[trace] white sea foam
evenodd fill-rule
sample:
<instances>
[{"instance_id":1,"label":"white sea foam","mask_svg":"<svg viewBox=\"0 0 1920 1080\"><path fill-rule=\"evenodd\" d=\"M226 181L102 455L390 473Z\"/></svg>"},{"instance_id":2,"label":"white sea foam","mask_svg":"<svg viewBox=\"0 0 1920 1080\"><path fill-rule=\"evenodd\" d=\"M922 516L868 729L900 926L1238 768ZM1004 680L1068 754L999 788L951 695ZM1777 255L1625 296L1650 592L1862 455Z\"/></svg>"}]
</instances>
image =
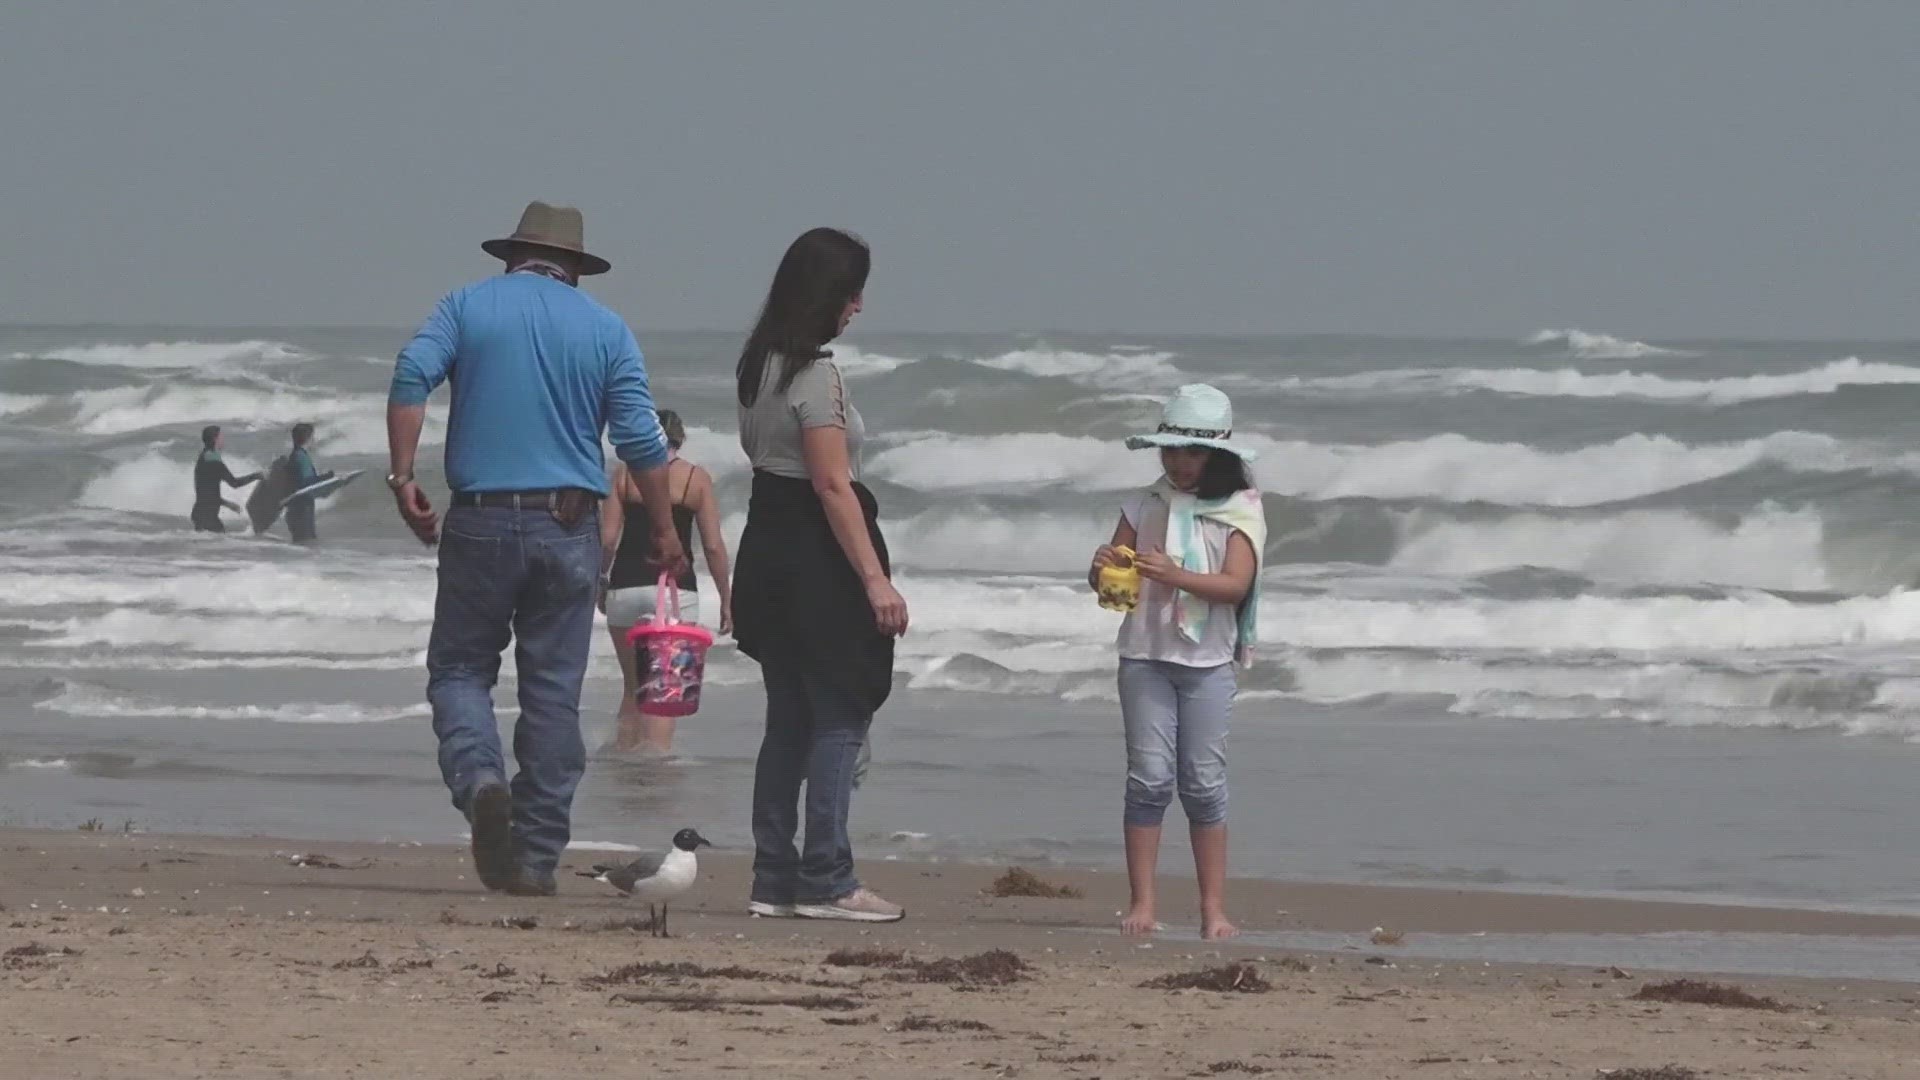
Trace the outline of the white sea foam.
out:
<instances>
[{"instance_id":1,"label":"white sea foam","mask_svg":"<svg viewBox=\"0 0 1920 1080\"><path fill-rule=\"evenodd\" d=\"M110 573L51 570L22 571L8 565L0 574L0 584L12 597L11 604L63 608L79 605L111 605L121 608L157 608L214 613L224 616L264 616L287 615L427 625L433 616L434 580L430 574L384 574L376 564L364 565L347 574L323 574L299 564L243 563L203 568L182 567L171 572L157 564L140 567L148 573Z\"/></svg>"},{"instance_id":2,"label":"white sea foam","mask_svg":"<svg viewBox=\"0 0 1920 1080\"><path fill-rule=\"evenodd\" d=\"M140 456L119 462L84 485L78 499L80 506L138 513L184 516L193 502L193 464L174 459L159 451L148 451ZM242 456L228 452L222 456L237 476L255 471L260 467ZM244 520L244 515L225 509L223 515L230 525Z\"/></svg>"},{"instance_id":3,"label":"white sea foam","mask_svg":"<svg viewBox=\"0 0 1920 1080\"><path fill-rule=\"evenodd\" d=\"M164 383L78 392L74 422L82 432L97 435L119 435L171 427L195 427L216 422L238 430L251 431L285 428L302 421L316 424L315 452L343 455L385 453L385 398L371 394L346 394L289 386L261 387ZM431 410L422 444L444 443L444 410Z\"/></svg>"},{"instance_id":4,"label":"white sea foam","mask_svg":"<svg viewBox=\"0 0 1920 1080\"><path fill-rule=\"evenodd\" d=\"M1920 733L1919 702L1900 689L1917 682L1791 670L1732 671L1678 663L1572 664L1421 657L1395 653L1292 658L1287 664L1296 684L1288 697L1324 704L1352 702L1388 695L1431 695L1453 698L1449 712L1536 720L1621 719L1657 724L1765 728L1832 729L1851 734L1914 736Z\"/></svg>"},{"instance_id":5,"label":"white sea foam","mask_svg":"<svg viewBox=\"0 0 1920 1080\"><path fill-rule=\"evenodd\" d=\"M174 341L139 344L106 343L58 348L41 352L16 352L10 357L15 360L54 359L90 365L166 369L202 369L212 367L229 367L241 362L254 361L279 362L303 355L295 346L272 340L245 340L233 342Z\"/></svg>"},{"instance_id":6,"label":"white sea foam","mask_svg":"<svg viewBox=\"0 0 1920 1080\"><path fill-rule=\"evenodd\" d=\"M71 768L70 762L64 758L30 758L17 761L6 762L5 767L12 768L46 770L66 770Z\"/></svg>"},{"instance_id":7,"label":"white sea foam","mask_svg":"<svg viewBox=\"0 0 1920 1080\"><path fill-rule=\"evenodd\" d=\"M1304 648L1341 649L1511 650L1522 652L1619 653L1670 652L1688 654L1905 644L1920 640L1920 593L1898 592L1879 597L1859 597L1831 603L1800 603L1765 594L1715 599L1676 597L1621 598L1600 596L1512 601L1473 598L1427 601L1361 600L1332 597L1267 596L1261 607L1262 639Z\"/></svg>"},{"instance_id":8,"label":"white sea foam","mask_svg":"<svg viewBox=\"0 0 1920 1080\"><path fill-rule=\"evenodd\" d=\"M420 627L310 616L249 616L235 614L213 619L191 613L175 613L126 608L61 621L58 629L47 636L27 642L31 647L53 649L97 646L117 648L169 648L197 654L367 656L415 652L423 642Z\"/></svg>"},{"instance_id":9,"label":"white sea foam","mask_svg":"<svg viewBox=\"0 0 1920 1080\"><path fill-rule=\"evenodd\" d=\"M293 702L270 706L189 704L121 693L87 684L66 683L57 693L37 703L39 708L71 715L108 718L197 719L201 720L262 721L303 724L349 724L383 722L431 715L424 703L390 708L373 708L349 702Z\"/></svg>"},{"instance_id":10,"label":"white sea foam","mask_svg":"<svg viewBox=\"0 0 1920 1080\"><path fill-rule=\"evenodd\" d=\"M50 399L47 395L0 393L0 416L14 416L34 411L47 405Z\"/></svg>"},{"instance_id":11,"label":"white sea foam","mask_svg":"<svg viewBox=\"0 0 1920 1080\"><path fill-rule=\"evenodd\" d=\"M1277 380L1270 386L1306 392L1427 395L1484 391L1529 397L1628 398L1687 404L1723 405L1793 396L1831 394L1846 386L1920 384L1920 368L1848 358L1801 371L1774 375L1749 375L1707 379L1689 379L1626 371L1591 375L1572 368L1549 370L1530 368L1480 369L1430 368L1396 369L1355 375Z\"/></svg>"},{"instance_id":12,"label":"white sea foam","mask_svg":"<svg viewBox=\"0 0 1920 1080\"><path fill-rule=\"evenodd\" d=\"M847 377L854 378L887 373L917 362L917 358L906 358L867 352L845 343L836 343L830 347L836 364Z\"/></svg>"},{"instance_id":13,"label":"white sea foam","mask_svg":"<svg viewBox=\"0 0 1920 1080\"><path fill-rule=\"evenodd\" d=\"M1612 442L1555 452L1517 443L1486 443L1453 433L1378 445L1334 444L1276 440L1253 433L1240 439L1261 454L1254 471L1266 492L1316 500L1347 498L1406 499L1575 507L1633 499L1726 476L1766 463L1802 472L1826 472L1905 464L1819 434L1783 431L1757 440L1692 446L1665 436L1631 435ZM1122 490L1151 481L1157 467L1148 455L1129 452L1121 442L1047 433L1023 433L987 436L929 436L870 456L868 472L894 483L923 491L986 492L1059 487L1087 491Z\"/></svg>"},{"instance_id":14,"label":"white sea foam","mask_svg":"<svg viewBox=\"0 0 1920 1080\"><path fill-rule=\"evenodd\" d=\"M1483 521L1461 521L1420 510L1399 517L1401 539L1389 563L1391 568L1415 573L1472 576L1513 567L1543 567L1575 572L1591 579L1630 583L1708 583L1790 590L1825 590L1833 586L1823 560L1824 524L1817 511L1768 509L1749 514L1728 529L1693 513L1677 511L1630 511L1598 518L1519 514Z\"/></svg>"},{"instance_id":15,"label":"white sea foam","mask_svg":"<svg viewBox=\"0 0 1920 1080\"><path fill-rule=\"evenodd\" d=\"M994 370L1014 372L1045 378L1060 378L1103 385L1115 383L1132 384L1170 384L1183 377L1171 353L1133 350L1110 353L1096 353L1038 348L1008 352L997 356L973 359L971 363Z\"/></svg>"},{"instance_id":16,"label":"white sea foam","mask_svg":"<svg viewBox=\"0 0 1920 1080\"><path fill-rule=\"evenodd\" d=\"M1537 331L1522 343L1531 346L1561 345L1575 358L1601 360L1621 360L1663 355L1672 356L1690 355L1681 351L1653 346L1642 342L1577 329L1547 330Z\"/></svg>"}]
</instances>

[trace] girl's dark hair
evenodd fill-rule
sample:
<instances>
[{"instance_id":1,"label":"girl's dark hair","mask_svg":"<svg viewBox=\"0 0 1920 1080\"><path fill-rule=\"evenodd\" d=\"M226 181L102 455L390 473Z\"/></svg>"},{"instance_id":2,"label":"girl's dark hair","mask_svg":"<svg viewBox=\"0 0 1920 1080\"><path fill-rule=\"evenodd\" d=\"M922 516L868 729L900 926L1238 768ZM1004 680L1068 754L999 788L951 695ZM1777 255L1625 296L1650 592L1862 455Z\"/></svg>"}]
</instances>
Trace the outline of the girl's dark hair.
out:
<instances>
[{"instance_id":1,"label":"girl's dark hair","mask_svg":"<svg viewBox=\"0 0 1920 1080\"><path fill-rule=\"evenodd\" d=\"M1198 499L1210 501L1221 499L1256 486L1243 459L1232 452L1215 447L1210 449L1194 492Z\"/></svg>"},{"instance_id":2,"label":"girl's dark hair","mask_svg":"<svg viewBox=\"0 0 1920 1080\"><path fill-rule=\"evenodd\" d=\"M738 402L748 408L757 400L766 375L766 366L777 355L784 363L776 388L784 392L801 373L826 354L822 347L839 333L841 316L848 302L864 290L872 262L867 244L849 232L825 227L807 230L790 245L778 266L764 306L740 356L736 369Z\"/></svg>"},{"instance_id":3,"label":"girl's dark hair","mask_svg":"<svg viewBox=\"0 0 1920 1080\"><path fill-rule=\"evenodd\" d=\"M221 432L221 428L217 425L209 425L203 428L201 435L204 449L212 449Z\"/></svg>"},{"instance_id":4,"label":"girl's dark hair","mask_svg":"<svg viewBox=\"0 0 1920 1080\"><path fill-rule=\"evenodd\" d=\"M303 422L295 424L291 433L293 442L296 447L305 446L312 438L314 434L314 426L310 423Z\"/></svg>"},{"instance_id":5,"label":"girl's dark hair","mask_svg":"<svg viewBox=\"0 0 1920 1080\"><path fill-rule=\"evenodd\" d=\"M686 437L684 424L678 413L669 409L657 409L657 417L670 447L678 451L683 445Z\"/></svg>"}]
</instances>

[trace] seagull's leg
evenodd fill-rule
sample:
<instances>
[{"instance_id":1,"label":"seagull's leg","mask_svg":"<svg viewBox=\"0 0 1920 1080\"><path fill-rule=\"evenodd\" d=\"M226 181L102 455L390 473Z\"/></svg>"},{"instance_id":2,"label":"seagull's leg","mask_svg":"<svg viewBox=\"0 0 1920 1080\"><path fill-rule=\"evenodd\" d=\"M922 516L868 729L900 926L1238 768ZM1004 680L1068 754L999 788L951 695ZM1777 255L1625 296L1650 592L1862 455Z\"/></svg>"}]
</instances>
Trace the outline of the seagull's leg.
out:
<instances>
[{"instance_id":1,"label":"seagull's leg","mask_svg":"<svg viewBox=\"0 0 1920 1080\"><path fill-rule=\"evenodd\" d=\"M657 936L658 922L658 917L654 903L649 902L649 914L648 925L649 931Z\"/></svg>"},{"instance_id":2,"label":"seagull's leg","mask_svg":"<svg viewBox=\"0 0 1920 1080\"><path fill-rule=\"evenodd\" d=\"M660 936L664 938L670 936L667 930L667 910L668 906L664 901L661 906L660 925Z\"/></svg>"}]
</instances>

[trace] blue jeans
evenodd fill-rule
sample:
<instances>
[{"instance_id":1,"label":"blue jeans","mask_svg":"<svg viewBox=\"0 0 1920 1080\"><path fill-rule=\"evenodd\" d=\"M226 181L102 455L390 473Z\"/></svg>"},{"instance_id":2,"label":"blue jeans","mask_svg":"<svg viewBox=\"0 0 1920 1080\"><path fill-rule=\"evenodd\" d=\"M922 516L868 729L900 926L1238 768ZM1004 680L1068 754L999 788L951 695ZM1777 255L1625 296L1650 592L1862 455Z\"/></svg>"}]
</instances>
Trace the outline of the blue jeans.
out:
<instances>
[{"instance_id":1,"label":"blue jeans","mask_svg":"<svg viewBox=\"0 0 1920 1080\"><path fill-rule=\"evenodd\" d=\"M492 695L505 647L515 640L520 713L512 745L520 771L512 778L513 832L520 863L533 874L551 874L570 839L570 806L587 761L577 707L589 656L601 546L595 513L569 530L546 510L459 507L447 513L439 547L438 590L428 654L428 693L442 774L457 807L464 812L477 782L506 777Z\"/></svg>"},{"instance_id":2,"label":"blue jeans","mask_svg":"<svg viewBox=\"0 0 1920 1080\"><path fill-rule=\"evenodd\" d=\"M1224 822L1227 810L1226 743L1237 684L1232 664L1201 668L1167 662L1123 658L1119 665L1119 695L1126 738L1128 769L1123 818L1127 826L1159 826L1177 789L1190 826L1209 826Z\"/></svg>"},{"instance_id":3,"label":"blue jeans","mask_svg":"<svg viewBox=\"0 0 1920 1080\"><path fill-rule=\"evenodd\" d=\"M756 766L752 808L752 829L756 846L752 900L780 904L829 902L861 887L854 874L848 820L856 767L873 717L856 694L821 682L801 669L762 664L767 700L766 727ZM804 782L805 850L796 850L795 838L801 824L801 789Z\"/></svg>"}]
</instances>

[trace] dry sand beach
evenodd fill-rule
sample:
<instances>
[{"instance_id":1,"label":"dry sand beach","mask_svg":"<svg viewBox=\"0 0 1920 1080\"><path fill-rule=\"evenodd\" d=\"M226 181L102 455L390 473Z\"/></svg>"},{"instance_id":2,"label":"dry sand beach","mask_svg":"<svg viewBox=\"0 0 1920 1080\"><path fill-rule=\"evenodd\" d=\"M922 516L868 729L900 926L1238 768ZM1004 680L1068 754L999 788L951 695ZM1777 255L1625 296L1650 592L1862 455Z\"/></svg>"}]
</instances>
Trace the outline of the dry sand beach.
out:
<instances>
[{"instance_id":1,"label":"dry sand beach","mask_svg":"<svg viewBox=\"0 0 1920 1080\"><path fill-rule=\"evenodd\" d=\"M1118 873L1047 873L1048 880L1084 890L1084 899L987 898L996 868L953 864L871 863L869 880L910 907L910 922L884 928L751 918L740 912L746 866L735 856L709 858L664 942L636 928L645 913L572 876L555 900L506 899L478 892L461 849L69 831L0 830L0 1057L18 1077L517 1077L535 1075L1043 1077L1309 1076L1319 1078L1599 1077L1683 1080L1687 1077L1893 1078L1920 1075L1920 987L1911 983L1740 977L1716 979L1778 1004L1765 1009L1638 999L1672 973L1421 959L1422 936L1474 931L1633 934L1691 930L1828 936L1872 945L1920 932L1920 918L1438 890L1236 882L1233 895L1249 929L1360 934L1361 949L1286 952L1252 942L1211 948L1168 936L1147 947L1106 932L1125 890ZM1164 989L1144 983L1220 968L1213 989ZM1185 883L1168 880L1169 923L1191 922ZM1375 925L1405 934L1398 944L1366 942Z\"/></svg>"}]
</instances>

